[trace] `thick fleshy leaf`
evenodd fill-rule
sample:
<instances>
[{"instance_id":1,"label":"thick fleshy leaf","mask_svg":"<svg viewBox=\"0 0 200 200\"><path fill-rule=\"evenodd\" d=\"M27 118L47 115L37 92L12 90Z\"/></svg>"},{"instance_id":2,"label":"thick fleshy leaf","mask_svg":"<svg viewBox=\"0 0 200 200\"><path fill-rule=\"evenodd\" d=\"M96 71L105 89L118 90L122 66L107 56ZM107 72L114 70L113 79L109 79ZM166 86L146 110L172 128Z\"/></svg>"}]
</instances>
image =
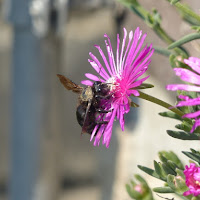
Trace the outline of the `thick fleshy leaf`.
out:
<instances>
[{"instance_id":1,"label":"thick fleshy leaf","mask_svg":"<svg viewBox=\"0 0 200 200\"><path fill-rule=\"evenodd\" d=\"M189 152L183 151L181 152L191 159L199 163L200 163L200 156L197 154Z\"/></svg>"},{"instance_id":2,"label":"thick fleshy leaf","mask_svg":"<svg viewBox=\"0 0 200 200\"><path fill-rule=\"evenodd\" d=\"M156 187L152 189L154 190L152 191L159 193L174 193L174 191L169 187Z\"/></svg>"},{"instance_id":3,"label":"thick fleshy leaf","mask_svg":"<svg viewBox=\"0 0 200 200\"><path fill-rule=\"evenodd\" d=\"M200 140L200 137L193 133L194 134L184 132L182 131L177 131L167 130L167 134L175 138L183 140Z\"/></svg>"},{"instance_id":4,"label":"thick fleshy leaf","mask_svg":"<svg viewBox=\"0 0 200 200\"><path fill-rule=\"evenodd\" d=\"M144 166L138 165L138 168L148 174L158 179L160 179L159 175L153 170Z\"/></svg>"},{"instance_id":5,"label":"thick fleshy leaf","mask_svg":"<svg viewBox=\"0 0 200 200\"><path fill-rule=\"evenodd\" d=\"M162 112L158 114L161 115L161 116L175 119L182 121L183 121L182 117L181 117L173 112L169 111L165 112Z\"/></svg>"},{"instance_id":6,"label":"thick fleshy leaf","mask_svg":"<svg viewBox=\"0 0 200 200\"><path fill-rule=\"evenodd\" d=\"M142 83L141 85L134 89L142 89L153 88L155 86L152 84L146 83Z\"/></svg>"},{"instance_id":7,"label":"thick fleshy leaf","mask_svg":"<svg viewBox=\"0 0 200 200\"><path fill-rule=\"evenodd\" d=\"M172 49L176 47L178 47L193 40L200 39L200 34L198 33L194 33L187 35L176 41L168 46L168 49Z\"/></svg>"}]
</instances>

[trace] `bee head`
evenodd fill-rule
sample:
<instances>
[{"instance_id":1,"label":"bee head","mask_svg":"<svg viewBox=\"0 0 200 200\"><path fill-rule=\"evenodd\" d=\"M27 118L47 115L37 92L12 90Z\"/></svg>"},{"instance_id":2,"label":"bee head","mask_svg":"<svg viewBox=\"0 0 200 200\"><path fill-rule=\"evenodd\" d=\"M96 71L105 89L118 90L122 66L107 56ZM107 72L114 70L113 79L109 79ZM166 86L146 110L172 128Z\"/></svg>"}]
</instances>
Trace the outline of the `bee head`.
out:
<instances>
[{"instance_id":1,"label":"bee head","mask_svg":"<svg viewBox=\"0 0 200 200\"><path fill-rule=\"evenodd\" d=\"M110 89L109 85L107 83L103 83L99 81L95 81L92 87L93 92L96 94L103 95L107 95L109 93Z\"/></svg>"}]
</instances>

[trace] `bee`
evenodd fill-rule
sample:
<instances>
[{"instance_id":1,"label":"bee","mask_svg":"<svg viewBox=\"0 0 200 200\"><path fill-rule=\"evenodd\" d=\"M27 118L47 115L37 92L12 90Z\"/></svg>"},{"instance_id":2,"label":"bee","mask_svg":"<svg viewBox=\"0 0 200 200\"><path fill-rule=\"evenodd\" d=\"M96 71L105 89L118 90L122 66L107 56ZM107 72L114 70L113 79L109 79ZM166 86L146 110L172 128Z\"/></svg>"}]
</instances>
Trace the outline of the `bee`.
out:
<instances>
[{"instance_id":1,"label":"bee","mask_svg":"<svg viewBox=\"0 0 200 200\"><path fill-rule=\"evenodd\" d=\"M78 100L78 104L76 112L77 121L82 128L82 132L80 133L87 133L92 134L93 131L96 125L100 125L96 132L97 133L102 124L107 124L108 122L109 121L104 121L103 117L101 117L105 115L99 115L104 113L106 113L105 114L111 111L105 108L102 103L103 100L109 101L111 98L112 94L110 94L110 85L107 83L103 83L99 81L95 81L92 86L82 87L78 85L63 75L57 74L58 77L60 81L64 86L66 89L78 94L79 95Z\"/></svg>"}]
</instances>

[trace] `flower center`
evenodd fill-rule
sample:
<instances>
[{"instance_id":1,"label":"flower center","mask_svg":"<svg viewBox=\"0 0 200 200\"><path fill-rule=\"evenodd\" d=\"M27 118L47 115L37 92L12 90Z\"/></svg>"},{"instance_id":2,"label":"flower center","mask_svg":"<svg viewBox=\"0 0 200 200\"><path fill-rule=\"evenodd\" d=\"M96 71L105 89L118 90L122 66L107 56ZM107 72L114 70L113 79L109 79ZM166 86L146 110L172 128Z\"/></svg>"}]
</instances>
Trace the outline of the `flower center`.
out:
<instances>
[{"instance_id":1,"label":"flower center","mask_svg":"<svg viewBox=\"0 0 200 200\"><path fill-rule=\"evenodd\" d=\"M115 98L119 98L125 96L127 91L127 86L123 78L116 76L117 77L112 77L106 82L111 84L110 89L111 93L113 93L113 97Z\"/></svg>"},{"instance_id":2,"label":"flower center","mask_svg":"<svg viewBox=\"0 0 200 200\"><path fill-rule=\"evenodd\" d=\"M199 186L200 186L200 182L199 181L195 181L195 184Z\"/></svg>"}]
</instances>

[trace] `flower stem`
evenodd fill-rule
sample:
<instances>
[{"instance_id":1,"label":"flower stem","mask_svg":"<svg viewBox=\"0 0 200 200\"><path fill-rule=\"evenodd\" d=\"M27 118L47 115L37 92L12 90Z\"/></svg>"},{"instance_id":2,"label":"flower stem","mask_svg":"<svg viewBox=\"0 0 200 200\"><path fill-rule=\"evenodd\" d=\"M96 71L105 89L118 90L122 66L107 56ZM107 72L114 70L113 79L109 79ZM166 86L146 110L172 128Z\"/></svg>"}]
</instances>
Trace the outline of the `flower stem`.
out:
<instances>
[{"instance_id":1,"label":"flower stem","mask_svg":"<svg viewBox=\"0 0 200 200\"><path fill-rule=\"evenodd\" d=\"M159 105L170 110L171 111L182 117L184 114L183 112L176 108L175 108L171 105L165 102L150 95L144 93L140 91L139 90L140 96L138 96L139 98L144 99L151 102Z\"/></svg>"},{"instance_id":2,"label":"flower stem","mask_svg":"<svg viewBox=\"0 0 200 200\"><path fill-rule=\"evenodd\" d=\"M179 2L178 1L175 5L176 7L186 14L192 17L198 21L200 22L200 16L197 14L192 10L186 6L182 4Z\"/></svg>"}]
</instances>

